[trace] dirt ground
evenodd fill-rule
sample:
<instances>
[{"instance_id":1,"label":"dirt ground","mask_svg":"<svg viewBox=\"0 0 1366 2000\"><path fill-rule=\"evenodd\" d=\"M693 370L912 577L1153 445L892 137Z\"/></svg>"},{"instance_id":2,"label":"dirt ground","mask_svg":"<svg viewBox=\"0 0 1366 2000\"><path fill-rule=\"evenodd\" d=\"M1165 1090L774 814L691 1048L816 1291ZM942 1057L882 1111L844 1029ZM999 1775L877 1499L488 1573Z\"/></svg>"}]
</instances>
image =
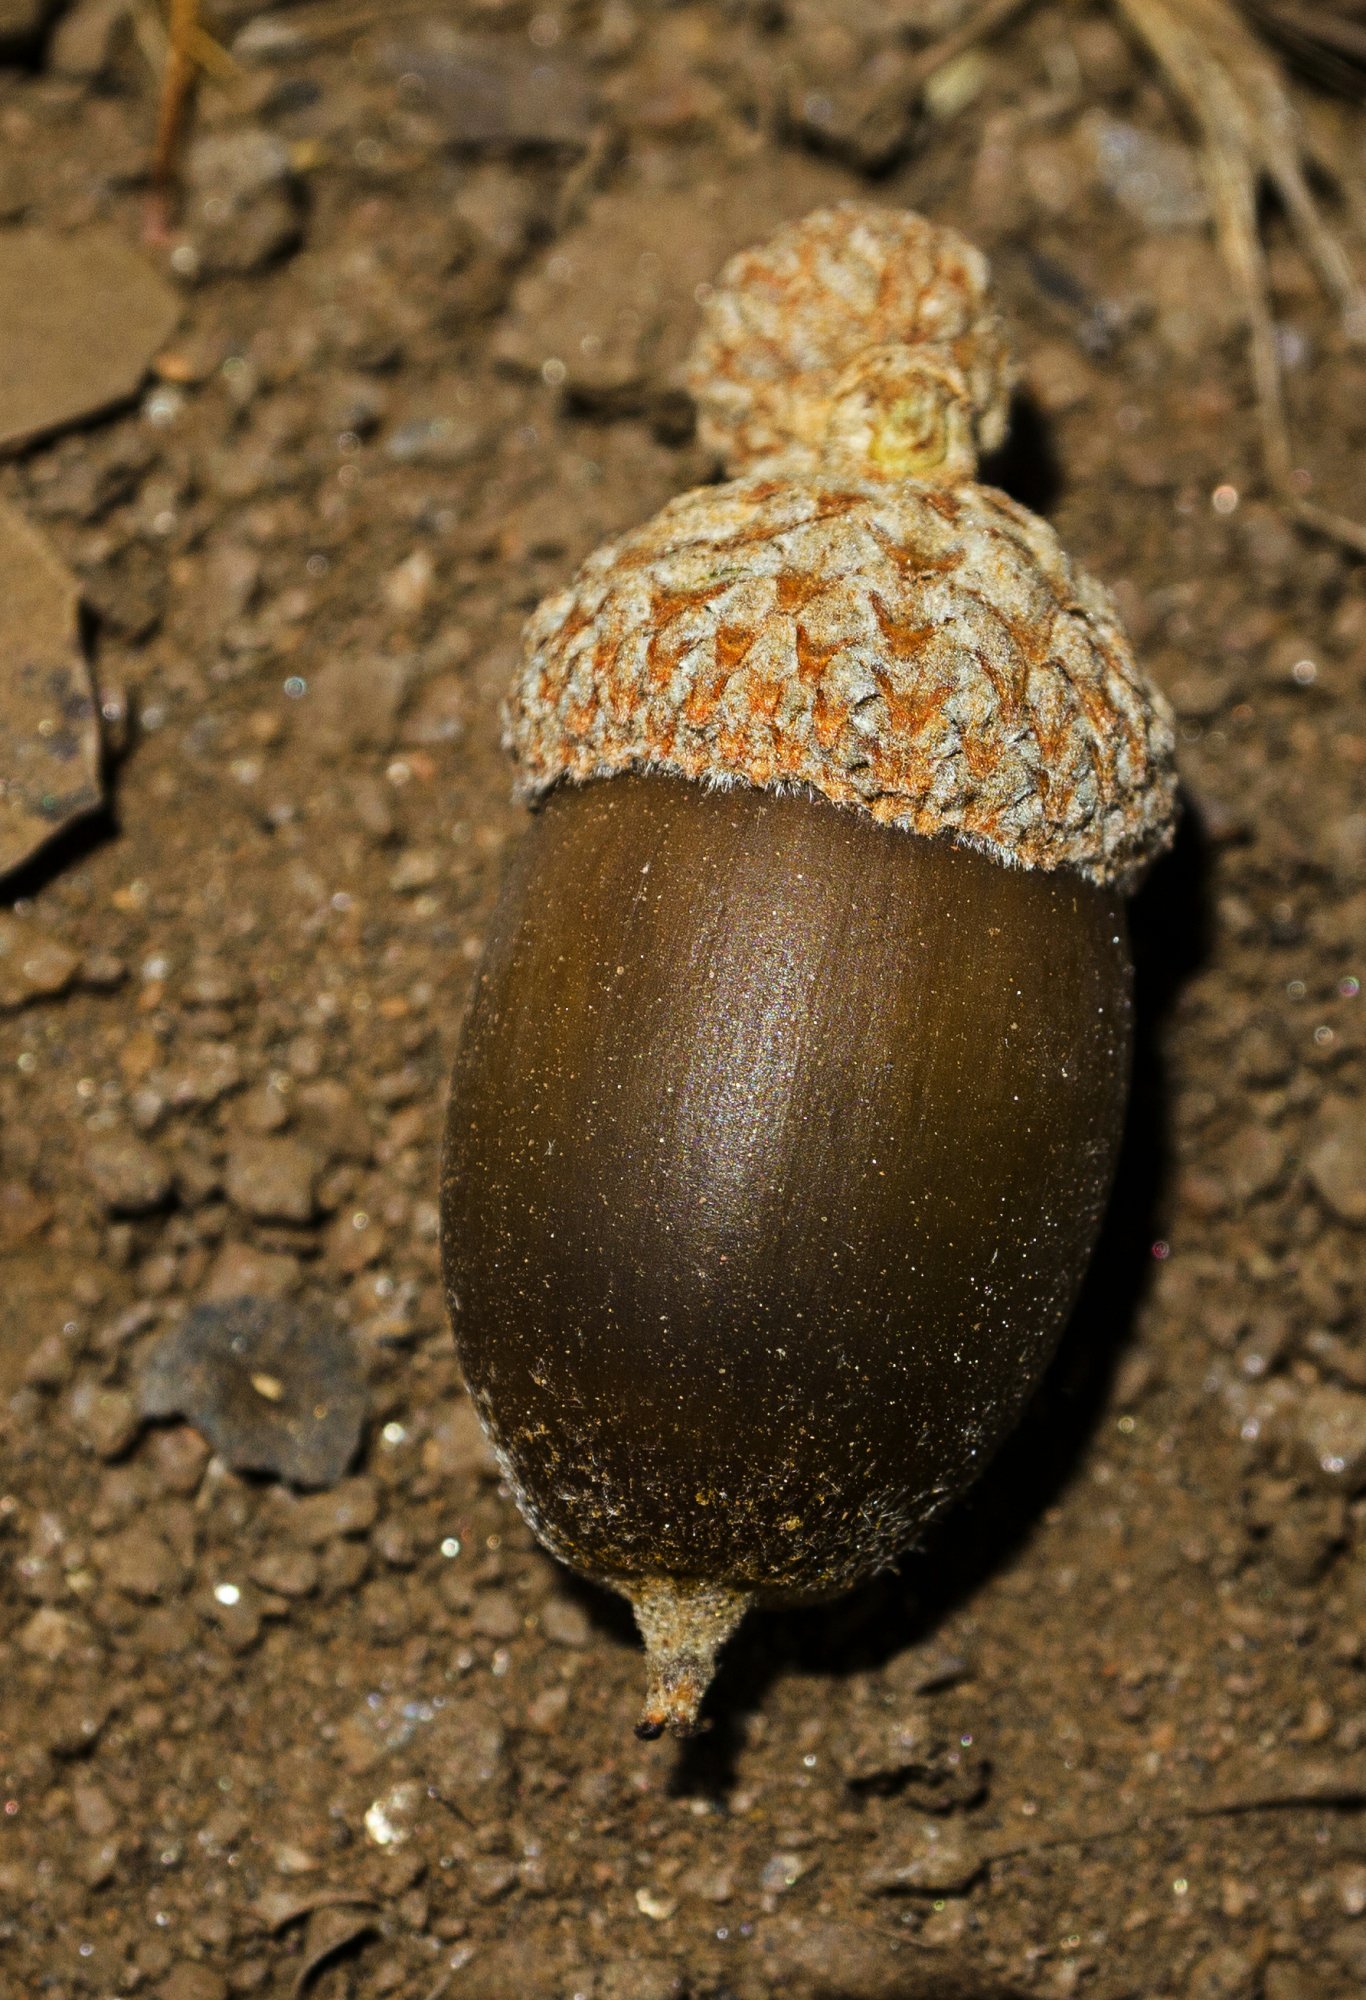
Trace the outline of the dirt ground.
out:
<instances>
[{"instance_id":1,"label":"dirt ground","mask_svg":"<svg viewBox=\"0 0 1366 2000\"><path fill-rule=\"evenodd\" d=\"M907 112L893 7L434 3L218 16L242 77L201 97L180 225L157 259L183 294L183 319L137 405L0 463L0 493L45 531L82 581L109 740L109 805L4 885L15 915L65 954L61 992L0 994L0 1996L408 2000L803 1999L1343 2000L1366 1989L1366 1345L1366 1064L1366 571L1287 528L1261 493L1246 372L1185 137L1161 93L1102 10L1047 5ZM1144 1038L1120 1185L1083 1305L1032 1415L977 1494L895 1575L831 1610L751 1621L724 1663L711 1733L684 1747L634 1741L640 1658L624 1614L538 1553L480 1447L440 1303L434 1196L443 1085L507 846L518 830L496 719L523 617L599 539L708 475L676 373L704 284L730 249L833 195L866 193L957 223L988 252L1025 373L1013 440L996 472L1112 590L1179 715L1185 828L1134 908ZM364 1438L344 1479L309 1494L226 1465L190 1424L142 1418L148 1360L198 1306L247 1296L260 1322L355 1336L370 1380ZM64 233L101 219L138 244L154 79L114 8L82 5L74 31L0 69L0 216ZM1324 500L1359 508L1366 380L1274 213L1266 229L1300 451ZM1343 160L1366 174L1366 118L1319 101Z\"/></svg>"}]
</instances>

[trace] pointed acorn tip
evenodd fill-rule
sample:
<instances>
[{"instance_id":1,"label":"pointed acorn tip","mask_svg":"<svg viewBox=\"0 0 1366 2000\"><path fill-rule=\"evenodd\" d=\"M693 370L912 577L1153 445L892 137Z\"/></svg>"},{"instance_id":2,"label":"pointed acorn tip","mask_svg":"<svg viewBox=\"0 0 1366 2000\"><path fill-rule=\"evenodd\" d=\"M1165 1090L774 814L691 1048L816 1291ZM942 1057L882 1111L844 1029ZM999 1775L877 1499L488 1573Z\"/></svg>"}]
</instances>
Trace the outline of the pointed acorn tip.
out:
<instances>
[{"instance_id":1,"label":"pointed acorn tip","mask_svg":"<svg viewBox=\"0 0 1366 2000\"><path fill-rule=\"evenodd\" d=\"M702 1727L700 1708L712 1681L720 1648L735 1630L752 1601L752 1592L690 1579L663 1577L624 1581L619 1586L631 1600L646 1649L648 1683L644 1709L634 1731L642 1741L657 1741L666 1733L679 1739L697 1734Z\"/></svg>"}]
</instances>

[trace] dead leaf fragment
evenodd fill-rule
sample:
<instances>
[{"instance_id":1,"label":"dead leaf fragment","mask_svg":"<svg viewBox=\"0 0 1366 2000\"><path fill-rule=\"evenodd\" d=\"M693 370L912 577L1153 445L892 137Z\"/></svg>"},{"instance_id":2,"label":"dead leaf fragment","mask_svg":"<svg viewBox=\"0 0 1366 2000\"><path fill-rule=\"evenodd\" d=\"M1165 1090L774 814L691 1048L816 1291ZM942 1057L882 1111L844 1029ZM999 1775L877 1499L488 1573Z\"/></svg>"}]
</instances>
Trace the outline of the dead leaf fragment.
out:
<instances>
[{"instance_id":1,"label":"dead leaf fragment","mask_svg":"<svg viewBox=\"0 0 1366 2000\"><path fill-rule=\"evenodd\" d=\"M101 802L99 727L94 694L79 638L77 582L46 539L17 512L0 501L0 877L27 860L66 825L96 808ZM3 355L4 277L0 272L0 410L8 392Z\"/></svg>"}]
</instances>

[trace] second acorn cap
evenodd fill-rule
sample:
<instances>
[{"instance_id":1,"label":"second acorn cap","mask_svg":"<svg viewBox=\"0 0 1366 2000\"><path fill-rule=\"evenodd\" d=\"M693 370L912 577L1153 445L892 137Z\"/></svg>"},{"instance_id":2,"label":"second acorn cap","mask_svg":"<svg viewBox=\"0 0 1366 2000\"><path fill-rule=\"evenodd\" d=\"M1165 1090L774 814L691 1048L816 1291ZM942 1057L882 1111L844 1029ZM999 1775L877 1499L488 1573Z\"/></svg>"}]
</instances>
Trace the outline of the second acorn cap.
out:
<instances>
[{"instance_id":1,"label":"second acorn cap","mask_svg":"<svg viewBox=\"0 0 1366 2000\"><path fill-rule=\"evenodd\" d=\"M780 229L765 243L732 256L703 306L703 321L688 364L688 386L697 405L699 435L731 473L780 471L789 478L816 470L838 385L847 366L871 349L910 348L961 378L978 451L993 451L1004 438L1014 369L1000 320L989 301L986 258L953 229L911 213L844 201Z\"/></svg>"}]
</instances>

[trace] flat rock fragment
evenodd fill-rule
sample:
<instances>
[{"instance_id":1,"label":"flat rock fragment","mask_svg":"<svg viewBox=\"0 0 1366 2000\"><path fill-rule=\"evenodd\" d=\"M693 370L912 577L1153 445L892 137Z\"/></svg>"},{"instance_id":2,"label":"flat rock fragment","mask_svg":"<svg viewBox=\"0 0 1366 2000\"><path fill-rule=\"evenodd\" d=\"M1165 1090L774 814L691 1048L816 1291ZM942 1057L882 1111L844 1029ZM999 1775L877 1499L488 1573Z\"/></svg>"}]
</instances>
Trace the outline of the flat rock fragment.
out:
<instances>
[{"instance_id":1,"label":"flat rock fragment","mask_svg":"<svg viewBox=\"0 0 1366 2000\"><path fill-rule=\"evenodd\" d=\"M63 235L25 228L0 231L0 452L17 450L38 438L79 423L135 395L154 356L169 338L181 313L177 294L149 263L114 233L99 228Z\"/></svg>"},{"instance_id":2,"label":"flat rock fragment","mask_svg":"<svg viewBox=\"0 0 1366 2000\"><path fill-rule=\"evenodd\" d=\"M326 1487L342 1478L358 1447L367 1409L365 1374L351 1333L321 1311L275 1298L245 1298L200 1306L153 1350L139 1386L142 1414L153 1419L179 1415L194 1424L233 1470L269 1473L300 1487Z\"/></svg>"},{"instance_id":3,"label":"flat rock fragment","mask_svg":"<svg viewBox=\"0 0 1366 2000\"><path fill-rule=\"evenodd\" d=\"M95 697L78 635L78 583L46 539L17 512L0 501L0 877L27 860L62 828L95 809L101 802L99 725ZM0 273L0 408L9 392L2 331L6 309Z\"/></svg>"}]
</instances>

